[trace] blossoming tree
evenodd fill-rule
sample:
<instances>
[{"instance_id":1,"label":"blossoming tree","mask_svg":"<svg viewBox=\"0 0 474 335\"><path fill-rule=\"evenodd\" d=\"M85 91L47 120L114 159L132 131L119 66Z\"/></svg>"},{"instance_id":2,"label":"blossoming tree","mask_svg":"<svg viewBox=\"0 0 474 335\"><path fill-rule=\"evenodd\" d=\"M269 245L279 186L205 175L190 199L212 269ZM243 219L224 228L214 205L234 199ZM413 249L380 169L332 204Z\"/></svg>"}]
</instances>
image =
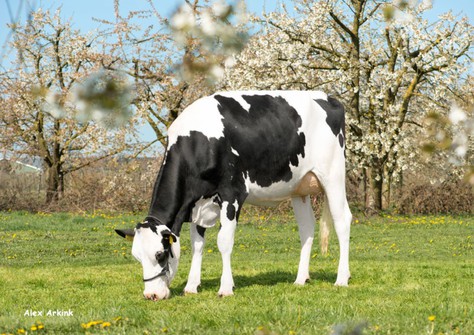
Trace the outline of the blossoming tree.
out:
<instances>
[{"instance_id":1,"label":"blossoming tree","mask_svg":"<svg viewBox=\"0 0 474 335\"><path fill-rule=\"evenodd\" d=\"M115 41L110 45L110 54L119 61L110 65L110 69L125 72L134 79L137 92L134 102L137 113L142 116L155 132L157 140L166 148L166 129L184 108L199 97L211 93L214 89L214 82L223 75L222 64L230 54L240 50L245 36L240 29L236 29L229 23L237 9L224 1L186 0L169 19L157 10L152 1L148 1L148 6L143 10L135 11L122 16L120 12L120 0L114 0L115 8L115 22L101 21L110 27Z\"/></svg>"},{"instance_id":2,"label":"blossoming tree","mask_svg":"<svg viewBox=\"0 0 474 335\"><path fill-rule=\"evenodd\" d=\"M430 1L385 1L365 0L337 1L320 0L316 1L294 0L294 11L288 11L284 6L280 12L265 14L263 20L257 19L262 27L262 32L251 39L246 49L238 56L236 65L228 71L225 86L232 89L324 89L345 102L347 112L349 169L357 173L365 186L366 206L379 210L383 204L383 194L402 171L416 164L420 144L418 134L425 126L425 119L429 112L437 111L447 114L446 106L457 100L456 90L466 77L472 58L473 27L466 18L447 13L434 22L428 22L423 13L430 9Z\"/></svg>"},{"instance_id":3,"label":"blossoming tree","mask_svg":"<svg viewBox=\"0 0 474 335\"><path fill-rule=\"evenodd\" d=\"M2 130L0 137L0 144L15 156L23 155L40 157L47 172L47 204L57 200L64 189L64 176L100 160L130 149L130 139L134 132L134 118L130 119L126 127L107 129L92 121L90 116L108 124L114 124L121 113L110 113L109 119L102 108L116 108L116 99L104 100L108 93L115 96L118 81L105 81L93 76L84 82L84 78L112 60L101 52L92 43L93 37L82 35L71 27L70 22L62 22L59 10L53 13L47 11L39 10L31 13L31 20L23 25L17 24L11 43L17 55L16 63L0 73L0 126ZM128 100L124 90L122 99ZM128 119L129 115L123 117Z\"/></svg>"}]
</instances>

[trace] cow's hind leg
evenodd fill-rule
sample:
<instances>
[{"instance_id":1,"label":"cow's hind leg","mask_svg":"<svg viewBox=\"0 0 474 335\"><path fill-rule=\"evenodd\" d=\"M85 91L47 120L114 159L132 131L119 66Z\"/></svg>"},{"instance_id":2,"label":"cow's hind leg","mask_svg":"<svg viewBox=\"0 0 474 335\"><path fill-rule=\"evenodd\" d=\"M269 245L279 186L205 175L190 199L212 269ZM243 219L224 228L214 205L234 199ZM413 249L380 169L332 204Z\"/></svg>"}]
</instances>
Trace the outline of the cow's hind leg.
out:
<instances>
[{"instance_id":1,"label":"cow's hind leg","mask_svg":"<svg viewBox=\"0 0 474 335\"><path fill-rule=\"evenodd\" d=\"M201 276L201 269L203 252L205 241L204 232L205 234L205 228L200 227L193 223L191 223L190 226L191 243L192 249L192 261L187 283L183 293L188 294L195 294L199 292L197 290L200 284Z\"/></svg>"},{"instance_id":2,"label":"cow's hind leg","mask_svg":"<svg viewBox=\"0 0 474 335\"><path fill-rule=\"evenodd\" d=\"M333 221L335 230L338 238L340 253L338 271L337 277L335 285L338 286L347 286L350 277L349 262L349 250L350 228L352 217L345 194L344 183L336 183L338 184L325 186L326 194L329 207Z\"/></svg>"},{"instance_id":3,"label":"cow's hind leg","mask_svg":"<svg viewBox=\"0 0 474 335\"><path fill-rule=\"evenodd\" d=\"M222 272L220 288L218 293L220 297L233 295L233 290L234 284L231 267L231 255L233 248L235 231L237 223L238 213L241 210L237 201L234 204L224 201L222 205L221 216L220 215L221 227L218 236L218 247L222 257Z\"/></svg>"},{"instance_id":4,"label":"cow's hind leg","mask_svg":"<svg viewBox=\"0 0 474 335\"><path fill-rule=\"evenodd\" d=\"M295 284L299 285L303 285L310 279L309 272L309 266L312 247L314 238L315 220L313 210L312 211L310 196L304 197L296 197L292 198L292 204L299 229L299 233L301 242L301 251L298 272Z\"/></svg>"}]
</instances>

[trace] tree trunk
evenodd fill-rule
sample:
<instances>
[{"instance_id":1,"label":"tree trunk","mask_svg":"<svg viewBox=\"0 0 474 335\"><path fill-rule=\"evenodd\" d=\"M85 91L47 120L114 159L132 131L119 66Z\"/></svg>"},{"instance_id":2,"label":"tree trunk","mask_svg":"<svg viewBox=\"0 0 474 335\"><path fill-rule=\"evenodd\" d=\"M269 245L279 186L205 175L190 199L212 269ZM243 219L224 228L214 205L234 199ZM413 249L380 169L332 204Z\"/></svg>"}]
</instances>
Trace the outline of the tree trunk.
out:
<instances>
[{"instance_id":1,"label":"tree trunk","mask_svg":"<svg viewBox=\"0 0 474 335\"><path fill-rule=\"evenodd\" d=\"M364 207L367 211L368 210L373 207L373 199L371 190L370 179L370 170L366 168L364 168L363 173L363 177L364 197Z\"/></svg>"},{"instance_id":2,"label":"tree trunk","mask_svg":"<svg viewBox=\"0 0 474 335\"><path fill-rule=\"evenodd\" d=\"M48 168L47 172L48 176L47 181L46 204L48 205L59 200L60 175L60 164L56 163L49 167Z\"/></svg>"},{"instance_id":3,"label":"tree trunk","mask_svg":"<svg viewBox=\"0 0 474 335\"><path fill-rule=\"evenodd\" d=\"M393 172L389 169L384 169L385 177L384 175L383 192L383 200L382 207L385 208L389 208L391 204L392 188L393 179L392 181Z\"/></svg>"},{"instance_id":4,"label":"tree trunk","mask_svg":"<svg viewBox=\"0 0 474 335\"><path fill-rule=\"evenodd\" d=\"M379 211L383 209L383 204L382 200L383 196L383 179L384 175L383 172L383 168L378 167L374 167L372 168L371 179L371 187L373 195L373 208L375 211Z\"/></svg>"}]
</instances>

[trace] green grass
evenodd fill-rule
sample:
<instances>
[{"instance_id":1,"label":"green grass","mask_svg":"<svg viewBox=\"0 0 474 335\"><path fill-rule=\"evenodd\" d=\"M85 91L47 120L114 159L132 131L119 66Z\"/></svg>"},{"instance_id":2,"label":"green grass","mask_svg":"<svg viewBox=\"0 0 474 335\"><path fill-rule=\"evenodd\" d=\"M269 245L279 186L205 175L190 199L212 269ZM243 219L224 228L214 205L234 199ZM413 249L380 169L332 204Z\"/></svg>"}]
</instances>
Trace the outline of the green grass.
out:
<instances>
[{"instance_id":1,"label":"green grass","mask_svg":"<svg viewBox=\"0 0 474 335\"><path fill-rule=\"evenodd\" d=\"M474 334L474 268L473 245L474 219L470 217L416 217L386 216L353 224L351 242L351 279L349 288L335 288L338 249L335 237L331 238L329 256L321 256L315 245L311 262L311 282L302 288L294 286L298 264L299 244L297 229L292 216L277 216L264 223L261 217L244 217L237 231L233 257L233 270L236 287L234 296L222 299L217 297L221 267L220 256L216 246L217 229L209 229L203 267L201 293L191 296L182 296L190 264L189 232L186 223L182 235L182 255L179 273L172 285L172 299L155 303L142 298L141 266L130 254L131 244L115 235L114 227L130 227L143 217L139 215L71 214L33 214L15 212L0 214L0 333L60 334L329 334L335 329L342 335L357 327L364 327L364 334ZM73 316L47 316L48 311L73 311ZM43 316L24 316L29 309L43 312Z\"/></svg>"}]
</instances>

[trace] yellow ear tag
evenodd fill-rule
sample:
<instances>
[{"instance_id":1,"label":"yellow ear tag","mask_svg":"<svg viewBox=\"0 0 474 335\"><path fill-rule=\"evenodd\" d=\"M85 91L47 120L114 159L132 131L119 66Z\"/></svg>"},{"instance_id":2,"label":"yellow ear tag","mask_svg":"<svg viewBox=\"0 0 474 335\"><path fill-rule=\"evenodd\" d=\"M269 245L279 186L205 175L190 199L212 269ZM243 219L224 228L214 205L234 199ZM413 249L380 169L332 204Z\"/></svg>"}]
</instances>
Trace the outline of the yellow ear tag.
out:
<instances>
[{"instance_id":1,"label":"yellow ear tag","mask_svg":"<svg viewBox=\"0 0 474 335\"><path fill-rule=\"evenodd\" d=\"M170 234L169 238L169 242L171 246L174 242L173 238Z\"/></svg>"}]
</instances>

